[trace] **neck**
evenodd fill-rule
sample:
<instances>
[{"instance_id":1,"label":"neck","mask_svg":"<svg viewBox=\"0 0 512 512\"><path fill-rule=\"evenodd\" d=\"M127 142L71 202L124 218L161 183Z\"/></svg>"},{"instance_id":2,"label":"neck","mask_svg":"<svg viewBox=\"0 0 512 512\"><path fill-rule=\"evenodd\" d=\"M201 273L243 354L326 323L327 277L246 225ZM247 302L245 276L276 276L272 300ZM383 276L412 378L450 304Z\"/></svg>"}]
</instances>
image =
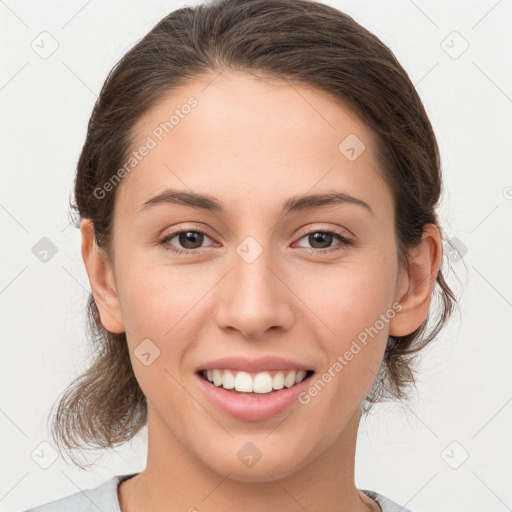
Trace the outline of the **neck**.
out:
<instances>
[{"instance_id":1,"label":"neck","mask_svg":"<svg viewBox=\"0 0 512 512\"><path fill-rule=\"evenodd\" d=\"M148 411L148 456L145 470L119 485L118 494L122 512L141 512L149 509L155 512L183 511L236 512L243 508L245 512L259 512L263 510L278 510L282 512L294 512L300 508L309 512L318 512L327 510L339 512L377 512L381 509L376 502L357 489L354 482L355 446L360 417L359 410L349 419L342 434L330 444L317 456L285 470L272 462L280 458L263 457L253 466L254 472L242 476L237 472L239 462L230 470L219 472L206 465L199 454L192 453L166 426L151 407ZM232 439L234 453L246 443Z\"/></svg>"}]
</instances>

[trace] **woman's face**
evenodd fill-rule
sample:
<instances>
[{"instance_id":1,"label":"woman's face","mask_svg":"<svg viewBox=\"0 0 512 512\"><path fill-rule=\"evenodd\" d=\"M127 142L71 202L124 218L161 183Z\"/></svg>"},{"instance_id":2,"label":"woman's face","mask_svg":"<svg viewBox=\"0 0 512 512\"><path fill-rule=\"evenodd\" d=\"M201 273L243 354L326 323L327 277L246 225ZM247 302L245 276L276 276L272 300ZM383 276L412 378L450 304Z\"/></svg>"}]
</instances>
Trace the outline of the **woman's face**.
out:
<instances>
[{"instance_id":1,"label":"woman's face","mask_svg":"<svg viewBox=\"0 0 512 512\"><path fill-rule=\"evenodd\" d=\"M134 373L149 402L150 441L157 436L162 458L166 455L164 445L178 447L215 472L242 481L262 481L285 476L311 463L335 443L342 443L350 452L362 402L372 386L382 361L387 339L400 312L398 303L408 287L398 267L391 191L378 173L373 134L354 116L323 93L295 84L259 79L249 74L227 71L179 88L150 111L138 126L136 162L117 187L113 235L113 281L120 307L102 315L103 324L113 332L126 331ZM207 382L197 372L205 367L247 371L244 362L276 357L288 362L267 361L269 373L255 379L264 386L275 382L276 370L307 369L316 372L300 384L300 396L291 387L260 396L237 395ZM180 200L150 201L168 190L189 195ZM237 361L208 363L226 357L243 358ZM306 196L328 196L332 199L305 200ZM210 202L192 198L195 194L208 197ZM292 399L278 399L279 393L290 395Z\"/></svg>"}]
</instances>

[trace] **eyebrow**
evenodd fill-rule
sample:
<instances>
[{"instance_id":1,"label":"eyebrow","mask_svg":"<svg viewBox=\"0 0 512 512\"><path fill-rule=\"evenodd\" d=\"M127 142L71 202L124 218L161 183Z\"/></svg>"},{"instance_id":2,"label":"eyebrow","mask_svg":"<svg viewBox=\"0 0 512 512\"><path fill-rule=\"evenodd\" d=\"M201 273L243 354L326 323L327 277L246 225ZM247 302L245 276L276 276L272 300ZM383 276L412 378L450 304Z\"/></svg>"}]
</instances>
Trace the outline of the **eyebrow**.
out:
<instances>
[{"instance_id":1,"label":"eyebrow","mask_svg":"<svg viewBox=\"0 0 512 512\"><path fill-rule=\"evenodd\" d=\"M177 204L208 211L215 213L226 213L227 209L221 201L211 195L172 189L167 189L143 203L139 210L139 214L161 204ZM335 192L290 197L283 203L282 214L303 211L318 208L324 206L348 203L355 204L361 206L367 210L373 215L375 215L370 205L364 201L345 192Z\"/></svg>"}]
</instances>

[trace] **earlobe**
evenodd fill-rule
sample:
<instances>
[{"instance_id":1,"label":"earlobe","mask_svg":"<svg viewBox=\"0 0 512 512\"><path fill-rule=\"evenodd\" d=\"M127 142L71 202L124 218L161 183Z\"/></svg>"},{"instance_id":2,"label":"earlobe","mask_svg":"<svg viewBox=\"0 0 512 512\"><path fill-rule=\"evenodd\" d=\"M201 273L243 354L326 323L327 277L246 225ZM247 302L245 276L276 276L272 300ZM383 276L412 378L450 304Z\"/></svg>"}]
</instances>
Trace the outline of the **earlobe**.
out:
<instances>
[{"instance_id":1,"label":"earlobe","mask_svg":"<svg viewBox=\"0 0 512 512\"><path fill-rule=\"evenodd\" d=\"M420 245L412 249L409 253L410 266L408 272L404 272L400 277L399 287L397 285L398 295L395 300L403 307L390 323L389 334L393 336L405 336L415 331L424 321L428 313L437 276L440 267L442 255L442 244L439 230L435 224L427 224L424 229Z\"/></svg>"},{"instance_id":2,"label":"earlobe","mask_svg":"<svg viewBox=\"0 0 512 512\"><path fill-rule=\"evenodd\" d=\"M82 239L81 251L95 301L98 308L102 324L105 329L113 333L121 333L125 331L119 299L116 288L112 266L105 251L99 247L96 242L93 223L90 219L83 219L80 224Z\"/></svg>"}]
</instances>

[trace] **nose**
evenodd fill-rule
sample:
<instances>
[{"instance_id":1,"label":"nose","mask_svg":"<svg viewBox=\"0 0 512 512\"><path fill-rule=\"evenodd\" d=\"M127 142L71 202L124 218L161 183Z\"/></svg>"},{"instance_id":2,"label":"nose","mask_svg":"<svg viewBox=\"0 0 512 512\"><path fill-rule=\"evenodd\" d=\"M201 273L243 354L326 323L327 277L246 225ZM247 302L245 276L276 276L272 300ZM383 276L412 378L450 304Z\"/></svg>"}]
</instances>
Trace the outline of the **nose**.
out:
<instances>
[{"instance_id":1,"label":"nose","mask_svg":"<svg viewBox=\"0 0 512 512\"><path fill-rule=\"evenodd\" d=\"M269 250L265 250L253 261L246 258L243 252L234 254L232 261L233 267L217 286L215 299L218 305L215 311L217 325L224 330L237 331L247 338L256 339L262 339L269 330L288 330L293 325L294 317L293 301L295 296L286 280L285 272L281 270L285 265L280 265L271 256Z\"/></svg>"}]
</instances>

